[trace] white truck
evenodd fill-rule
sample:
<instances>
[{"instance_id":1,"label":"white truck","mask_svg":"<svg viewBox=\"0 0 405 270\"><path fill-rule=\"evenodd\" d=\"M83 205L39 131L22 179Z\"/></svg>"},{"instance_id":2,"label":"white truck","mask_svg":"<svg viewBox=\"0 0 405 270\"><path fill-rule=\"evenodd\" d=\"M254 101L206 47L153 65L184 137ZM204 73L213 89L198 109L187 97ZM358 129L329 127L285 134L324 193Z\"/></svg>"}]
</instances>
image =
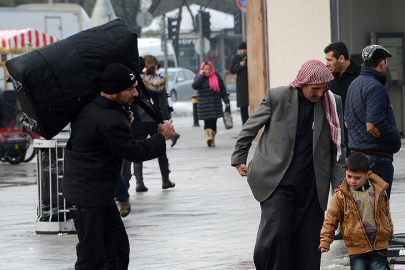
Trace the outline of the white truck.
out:
<instances>
[{"instance_id":1,"label":"white truck","mask_svg":"<svg viewBox=\"0 0 405 270\"><path fill-rule=\"evenodd\" d=\"M89 17L83 8L77 4L28 4L24 5L20 5L15 8L4 7L0 8L0 30L17 30L30 28L50 35L58 40L60 40L92 27L92 23ZM5 81L7 76L4 63L17 55L6 53L0 51L0 90L12 88L11 83L7 85Z\"/></svg>"},{"instance_id":2,"label":"white truck","mask_svg":"<svg viewBox=\"0 0 405 270\"><path fill-rule=\"evenodd\" d=\"M159 62L160 67L164 67L164 53L162 44L161 39L157 38L139 38L138 41L138 46L139 54L140 56L151 55L155 56ZM167 44L168 60L168 67L177 67L177 59L172 45L169 41Z\"/></svg>"},{"instance_id":3,"label":"white truck","mask_svg":"<svg viewBox=\"0 0 405 270\"><path fill-rule=\"evenodd\" d=\"M0 8L0 30L8 30L32 28L53 36L58 39L62 39L77 33L81 31L92 27L91 20L83 8L77 4L28 4L24 5L20 5L15 8L10 8L6 7Z\"/></svg>"}]
</instances>

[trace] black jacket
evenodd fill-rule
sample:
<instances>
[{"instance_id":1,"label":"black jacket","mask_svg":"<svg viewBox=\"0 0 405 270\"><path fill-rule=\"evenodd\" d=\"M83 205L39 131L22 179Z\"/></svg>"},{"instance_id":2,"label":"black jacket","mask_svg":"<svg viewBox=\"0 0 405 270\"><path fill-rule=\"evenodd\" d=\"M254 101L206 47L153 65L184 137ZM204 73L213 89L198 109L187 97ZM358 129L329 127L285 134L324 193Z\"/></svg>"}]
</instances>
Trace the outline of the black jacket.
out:
<instances>
[{"instance_id":1,"label":"black jacket","mask_svg":"<svg viewBox=\"0 0 405 270\"><path fill-rule=\"evenodd\" d=\"M198 107L197 107L199 120L215 119L219 118L223 116L223 109L221 99L223 100L225 104L229 103L229 99L226 90L225 86L222 79L218 73L216 73L218 81L220 87L220 91L218 92L211 90L209 84L209 78L201 74L197 74L192 85L193 89L197 90Z\"/></svg>"},{"instance_id":2,"label":"black jacket","mask_svg":"<svg viewBox=\"0 0 405 270\"><path fill-rule=\"evenodd\" d=\"M347 91L352 81L358 77L360 73L361 69L362 68L358 65L352 60L350 60L350 64L346 71L343 74L341 78L338 73L333 73L333 77L336 79L331 81L331 88L330 88L333 93L337 95L340 95L342 99L343 110L344 110L346 101ZM346 148L349 144L348 131L345 125L344 126L344 142L346 146ZM350 148L347 148L347 152L347 156L350 155Z\"/></svg>"},{"instance_id":3,"label":"black jacket","mask_svg":"<svg viewBox=\"0 0 405 270\"><path fill-rule=\"evenodd\" d=\"M146 140L141 141L137 141L132 138L128 118L125 111L122 106L100 95L99 95L83 107L71 123L71 136L66 147L64 176L63 179L63 195L68 202L75 204L96 207L106 207L112 203L116 193L116 189L118 185L118 178L123 158L133 162L149 160L164 155L166 151L166 146L164 137L159 133Z\"/></svg>"},{"instance_id":4,"label":"black jacket","mask_svg":"<svg viewBox=\"0 0 405 270\"><path fill-rule=\"evenodd\" d=\"M240 54L236 55L232 58L232 63L230 68L230 72L234 74L237 74L236 84L237 98L237 107L248 107L249 105L248 79L248 72L247 65L244 67L241 66L240 63L245 56L239 55Z\"/></svg>"},{"instance_id":5,"label":"black jacket","mask_svg":"<svg viewBox=\"0 0 405 270\"><path fill-rule=\"evenodd\" d=\"M334 94L339 95L341 96L342 100L343 109L345 108L345 104L347 92L348 88L352 81L360 75L361 67L358 65L352 60L350 60L350 64L346 71L343 74L341 78L338 73L333 73L333 77L336 79L331 81L331 90Z\"/></svg>"}]
</instances>

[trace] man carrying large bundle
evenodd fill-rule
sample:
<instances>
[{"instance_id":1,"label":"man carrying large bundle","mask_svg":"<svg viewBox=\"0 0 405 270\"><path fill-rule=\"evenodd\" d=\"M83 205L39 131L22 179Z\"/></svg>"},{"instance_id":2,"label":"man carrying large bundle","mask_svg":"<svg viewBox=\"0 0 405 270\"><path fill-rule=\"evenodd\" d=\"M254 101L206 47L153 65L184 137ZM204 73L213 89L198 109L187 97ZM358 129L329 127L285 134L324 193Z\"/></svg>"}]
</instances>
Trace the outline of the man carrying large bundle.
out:
<instances>
[{"instance_id":1,"label":"man carrying large bundle","mask_svg":"<svg viewBox=\"0 0 405 270\"><path fill-rule=\"evenodd\" d=\"M74 221L79 241L77 245L77 261L74 269L128 269L129 259L129 243L125 228L114 200L117 188L122 159L137 162L153 159L165 154L166 150L165 141L171 139L176 133L171 120L159 125L159 132L147 140L137 141L132 138L130 126L134 117L126 110L138 95L135 76L129 68L122 64L115 63L108 66L101 75L101 94L89 102L80 110L71 123L71 136L66 147L65 166L63 181L63 195L71 206L70 211Z\"/></svg>"}]
</instances>

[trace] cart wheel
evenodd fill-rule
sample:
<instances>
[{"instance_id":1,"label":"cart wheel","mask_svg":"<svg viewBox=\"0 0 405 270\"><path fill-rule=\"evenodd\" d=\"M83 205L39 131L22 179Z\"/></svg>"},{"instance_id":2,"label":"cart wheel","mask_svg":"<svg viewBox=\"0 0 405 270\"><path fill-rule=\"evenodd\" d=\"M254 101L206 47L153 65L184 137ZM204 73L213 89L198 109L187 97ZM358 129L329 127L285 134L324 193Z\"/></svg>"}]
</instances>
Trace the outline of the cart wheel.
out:
<instances>
[{"instance_id":1,"label":"cart wheel","mask_svg":"<svg viewBox=\"0 0 405 270\"><path fill-rule=\"evenodd\" d=\"M25 132L26 135L27 133L27 139L29 143L29 145L26 151L25 157L23 161L24 162L28 162L32 160L35 156L36 152L35 153L34 142L35 137L30 133L29 132Z\"/></svg>"},{"instance_id":2,"label":"cart wheel","mask_svg":"<svg viewBox=\"0 0 405 270\"><path fill-rule=\"evenodd\" d=\"M16 165L20 163L24 160L24 157L23 156L19 156L15 157L6 156L6 160L11 164L14 165Z\"/></svg>"}]
</instances>

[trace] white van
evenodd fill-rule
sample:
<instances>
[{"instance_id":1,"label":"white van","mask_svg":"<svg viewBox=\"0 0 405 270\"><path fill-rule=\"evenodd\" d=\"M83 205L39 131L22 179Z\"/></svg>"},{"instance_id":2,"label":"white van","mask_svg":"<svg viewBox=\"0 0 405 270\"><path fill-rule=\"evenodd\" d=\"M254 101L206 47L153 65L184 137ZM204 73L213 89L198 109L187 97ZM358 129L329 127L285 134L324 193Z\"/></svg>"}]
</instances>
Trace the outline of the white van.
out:
<instances>
[{"instance_id":1,"label":"white van","mask_svg":"<svg viewBox=\"0 0 405 270\"><path fill-rule=\"evenodd\" d=\"M4 7L0 8L0 30L7 30L22 29L31 28L46 33L60 40L92 27L92 24L90 18L81 6L77 4L65 4L59 3L57 4L32 4L20 5L15 8L13 7Z\"/></svg>"},{"instance_id":2,"label":"white van","mask_svg":"<svg viewBox=\"0 0 405 270\"><path fill-rule=\"evenodd\" d=\"M139 54L140 56L151 55L155 56L159 62L160 67L164 67L164 54L163 47L161 39L157 38L139 38L138 41L138 46ZM172 44L169 42L167 42L168 60L168 67L177 67L177 59Z\"/></svg>"}]
</instances>

